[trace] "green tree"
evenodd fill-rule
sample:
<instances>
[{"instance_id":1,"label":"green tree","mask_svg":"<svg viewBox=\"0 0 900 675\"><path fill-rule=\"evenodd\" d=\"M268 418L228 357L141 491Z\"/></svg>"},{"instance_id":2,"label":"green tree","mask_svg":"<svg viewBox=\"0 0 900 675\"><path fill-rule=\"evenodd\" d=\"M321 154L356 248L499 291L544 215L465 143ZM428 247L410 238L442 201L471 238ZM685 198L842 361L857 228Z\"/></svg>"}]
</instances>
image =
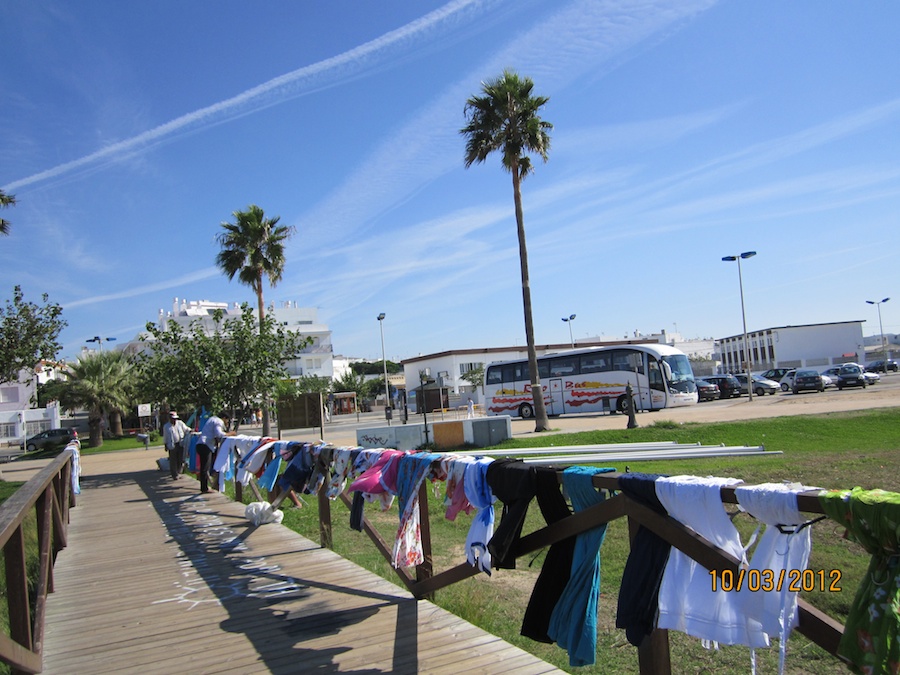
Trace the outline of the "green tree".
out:
<instances>
[{"instance_id":1,"label":"green tree","mask_svg":"<svg viewBox=\"0 0 900 675\"><path fill-rule=\"evenodd\" d=\"M538 369L534 335L530 285L521 193L521 181L534 169L528 153L537 153L546 163L550 144L549 130L553 125L542 119L538 114L549 98L533 95L533 81L510 70L505 70L500 77L482 84L482 95L469 97L465 105L464 112L468 122L460 131L466 138L465 166L483 162L495 151L500 151L502 165L512 176L515 212L518 239L526 339L536 427L536 431L549 430L549 421L544 402Z\"/></svg>"},{"instance_id":2,"label":"green tree","mask_svg":"<svg viewBox=\"0 0 900 675\"><path fill-rule=\"evenodd\" d=\"M0 208L6 208L15 204L16 200L14 195L8 195L2 190L0 190ZM0 218L0 234L7 235L9 234L9 222L4 219Z\"/></svg>"},{"instance_id":3,"label":"green tree","mask_svg":"<svg viewBox=\"0 0 900 675\"><path fill-rule=\"evenodd\" d=\"M217 236L221 249L216 258L217 266L232 280L236 274L240 282L250 287L257 297L260 334L264 329L265 310L263 294L263 279L267 277L272 288L281 280L285 263L284 244L293 233L293 228L278 224L280 217L266 218L262 208L256 205L249 205L247 211L233 211L234 223L226 222L221 223L223 231ZM262 435L268 436L270 431L268 396L264 391Z\"/></svg>"},{"instance_id":4,"label":"green tree","mask_svg":"<svg viewBox=\"0 0 900 675\"><path fill-rule=\"evenodd\" d=\"M462 379L470 383L476 390L483 390L485 368L484 364L479 364L478 366L471 369L461 375L461 379Z\"/></svg>"},{"instance_id":5,"label":"green tree","mask_svg":"<svg viewBox=\"0 0 900 675\"><path fill-rule=\"evenodd\" d=\"M259 331L250 306L244 304L241 316L223 321L223 312L214 313L214 329L209 333L199 319L192 322L186 329L173 320L166 327L148 323L146 328L151 337L146 351L138 357L143 395L153 400L167 403L170 408L187 409L202 406L214 412L224 409L236 411L258 406L265 392L277 391L278 382L288 377L284 363L293 358L310 340L276 325L272 317L264 317L263 330Z\"/></svg>"},{"instance_id":6,"label":"green tree","mask_svg":"<svg viewBox=\"0 0 900 675\"><path fill-rule=\"evenodd\" d=\"M36 396L37 399L36 403L38 408L45 408L47 404L53 401L58 401L65 386L66 381L59 379L51 379L44 383L39 383L37 387Z\"/></svg>"},{"instance_id":7,"label":"green tree","mask_svg":"<svg viewBox=\"0 0 900 675\"><path fill-rule=\"evenodd\" d=\"M332 381L329 377L322 377L314 375L305 375L293 380L297 393L322 393L324 397L331 391Z\"/></svg>"},{"instance_id":8,"label":"green tree","mask_svg":"<svg viewBox=\"0 0 900 675\"><path fill-rule=\"evenodd\" d=\"M360 362L354 362L350 364L350 368L356 375L382 375L382 382L385 364L389 374L395 374L403 371L402 366L388 359L386 362L380 361L368 362L364 361Z\"/></svg>"},{"instance_id":9,"label":"green tree","mask_svg":"<svg viewBox=\"0 0 900 675\"><path fill-rule=\"evenodd\" d=\"M367 398L368 388L368 384L364 375L354 373L352 369L345 372L341 378L334 380L333 387L333 392L355 392L357 399L357 405L361 404L362 400Z\"/></svg>"},{"instance_id":10,"label":"green tree","mask_svg":"<svg viewBox=\"0 0 900 675\"><path fill-rule=\"evenodd\" d=\"M103 443L101 422L105 414L110 417L110 431L115 435L122 435L121 414L132 402L133 381L132 364L123 352L107 351L87 355L69 369L69 378L61 389L59 401L62 407L70 411L82 409L87 411L89 428L89 447L100 447Z\"/></svg>"},{"instance_id":11,"label":"green tree","mask_svg":"<svg viewBox=\"0 0 900 675\"><path fill-rule=\"evenodd\" d=\"M60 333L67 323L61 316L62 308L57 304L48 302L48 294L42 296L43 305L25 302L21 287L15 285L12 302L7 301L5 308L0 308L0 384L18 381L20 372L24 370L33 376L35 367L40 360L55 361L58 353L61 349L58 339Z\"/></svg>"}]
</instances>

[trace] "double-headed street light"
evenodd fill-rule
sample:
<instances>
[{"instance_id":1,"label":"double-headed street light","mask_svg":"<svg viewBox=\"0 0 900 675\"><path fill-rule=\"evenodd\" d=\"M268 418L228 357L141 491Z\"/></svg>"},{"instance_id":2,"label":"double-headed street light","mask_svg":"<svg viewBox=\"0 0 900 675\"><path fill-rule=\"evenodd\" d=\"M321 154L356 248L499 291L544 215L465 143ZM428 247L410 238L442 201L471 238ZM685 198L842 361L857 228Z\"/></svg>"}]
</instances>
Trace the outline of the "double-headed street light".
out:
<instances>
[{"instance_id":1,"label":"double-headed street light","mask_svg":"<svg viewBox=\"0 0 900 675\"><path fill-rule=\"evenodd\" d=\"M562 321L567 323L569 328L570 336L570 342L573 349L575 345L573 334L572 323L576 317L575 313L570 315L570 316L562 318Z\"/></svg>"},{"instance_id":2,"label":"double-headed street light","mask_svg":"<svg viewBox=\"0 0 900 675\"><path fill-rule=\"evenodd\" d=\"M751 373L751 362L750 351L747 332L742 281L741 259L746 259L756 255L756 251L748 251L735 256L726 256L721 259L724 261L737 261L738 265L740 294L743 328L743 333L745 360L745 372L747 380L748 390L748 401L752 402L753 394L753 385Z\"/></svg>"},{"instance_id":3,"label":"double-headed street light","mask_svg":"<svg viewBox=\"0 0 900 675\"><path fill-rule=\"evenodd\" d=\"M885 371L883 372L887 373L887 356L880 309L880 305L889 301L889 296L879 301L872 301L866 300L867 304L875 305L877 308L879 320L880 337L881 341L882 358L884 362Z\"/></svg>"},{"instance_id":4,"label":"double-headed street light","mask_svg":"<svg viewBox=\"0 0 900 675\"><path fill-rule=\"evenodd\" d=\"M102 345L104 341L108 342L110 341L114 341L117 339L114 337L110 337L102 338L99 336L94 336L94 337L86 340L86 342L94 342L98 343L98 347L101 352L102 350Z\"/></svg>"},{"instance_id":5,"label":"double-headed street light","mask_svg":"<svg viewBox=\"0 0 900 675\"><path fill-rule=\"evenodd\" d=\"M381 312L377 317L380 326L381 340L383 359L384 376L386 392L385 406L385 416L389 426L391 425L390 400L390 396L387 372L385 350L384 344L383 321L385 317L385 313Z\"/></svg>"}]
</instances>

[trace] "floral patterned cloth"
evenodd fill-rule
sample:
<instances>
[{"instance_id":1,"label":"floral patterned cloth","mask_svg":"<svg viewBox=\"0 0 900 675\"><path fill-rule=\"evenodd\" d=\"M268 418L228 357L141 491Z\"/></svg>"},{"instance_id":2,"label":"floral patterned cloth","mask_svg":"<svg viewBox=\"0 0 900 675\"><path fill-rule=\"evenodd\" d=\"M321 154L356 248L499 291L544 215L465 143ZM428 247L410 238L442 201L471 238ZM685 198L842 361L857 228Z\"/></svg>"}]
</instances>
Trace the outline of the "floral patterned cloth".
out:
<instances>
[{"instance_id":1,"label":"floral patterned cloth","mask_svg":"<svg viewBox=\"0 0 900 675\"><path fill-rule=\"evenodd\" d=\"M838 655L849 661L851 670L860 673L900 673L900 642L897 637L900 624L900 494L881 490L867 490L857 487L850 490L833 490L820 493L819 498L827 515L847 528L849 538L861 544L872 556L868 570L857 592L845 625L845 631L838 648Z\"/></svg>"},{"instance_id":2,"label":"floral patterned cloth","mask_svg":"<svg viewBox=\"0 0 900 675\"><path fill-rule=\"evenodd\" d=\"M397 487L399 501L400 521L393 549L393 567L411 567L421 564L424 560L421 539L419 497L419 490L422 484L432 473L432 464L440 461L442 455L426 452L400 456L399 461Z\"/></svg>"}]
</instances>

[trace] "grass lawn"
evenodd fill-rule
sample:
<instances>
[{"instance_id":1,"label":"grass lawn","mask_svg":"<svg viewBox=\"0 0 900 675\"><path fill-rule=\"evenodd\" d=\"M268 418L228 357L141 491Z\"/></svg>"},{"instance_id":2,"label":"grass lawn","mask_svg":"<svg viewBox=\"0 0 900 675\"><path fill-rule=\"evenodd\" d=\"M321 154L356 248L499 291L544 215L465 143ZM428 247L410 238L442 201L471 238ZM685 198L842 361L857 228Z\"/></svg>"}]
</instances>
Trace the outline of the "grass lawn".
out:
<instances>
[{"instance_id":1,"label":"grass lawn","mask_svg":"<svg viewBox=\"0 0 900 675\"><path fill-rule=\"evenodd\" d=\"M662 420L651 426L630 430L595 431L507 441L500 448L522 448L548 444L569 445L667 440L732 445L765 445L768 450L782 451L782 455L628 462L630 470L673 475L684 474L738 477L749 483L793 481L819 487L846 488L857 486L900 491L900 408L710 424L675 424ZM637 653L614 623L620 579L629 550L626 521L611 522L601 552L602 575L596 665L570 669L565 651L554 645L540 644L519 636L522 616L544 556L518 560L517 570L495 570L490 578L483 574L437 592L435 603L567 671L582 673L638 673ZM810 603L843 621L870 558L861 547L842 538L843 528L828 519L813 526L813 551L809 567L814 570L841 570L841 591L804 593ZM705 650L696 639L670 631L673 672L747 673L750 662L749 649L725 646L718 650ZM442 484L437 484L439 494L430 494L431 523L436 572L452 566L464 559L463 549L470 518L462 514L452 523L441 517ZM365 535L348 529L349 512L340 502L332 503L335 551L394 582L396 578L389 564L380 557ZM795 632L788 643L787 673L846 673L846 666ZM286 508L284 524L318 542L316 499L306 497L307 508ZM366 512L387 541L392 542L398 521L396 507L384 514L369 505ZM757 651L759 673L777 672L777 640L773 649ZM746 543L757 523L742 512L733 519ZM544 525L534 504L525 527L526 533Z\"/></svg>"}]
</instances>

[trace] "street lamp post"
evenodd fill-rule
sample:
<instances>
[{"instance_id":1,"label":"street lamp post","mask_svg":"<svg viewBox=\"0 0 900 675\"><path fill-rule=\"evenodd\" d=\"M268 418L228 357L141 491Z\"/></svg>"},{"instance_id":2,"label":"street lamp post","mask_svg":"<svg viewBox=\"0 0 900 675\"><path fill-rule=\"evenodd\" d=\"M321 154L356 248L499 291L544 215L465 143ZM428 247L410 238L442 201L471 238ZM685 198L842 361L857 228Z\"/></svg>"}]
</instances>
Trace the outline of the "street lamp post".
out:
<instances>
[{"instance_id":1,"label":"street lamp post","mask_svg":"<svg viewBox=\"0 0 900 675\"><path fill-rule=\"evenodd\" d=\"M102 338L99 336L94 336L94 337L86 340L86 342L94 342L98 343L98 348L102 353L102 348L103 342L115 341L117 339L114 337L110 337Z\"/></svg>"},{"instance_id":2,"label":"street lamp post","mask_svg":"<svg viewBox=\"0 0 900 675\"><path fill-rule=\"evenodd\" d=\"M384 376L386 393L385 406L385 416L389 426L391 425L390 400L390 396L387 372L385 350L384 344L383 321L385 317L385 313L381 312L377 317L380 326L381 340L383 359Z\"/></svg>"},{"instance_id":3,"label":"street lamp post","mask_svg":"<svg viewBox=\"0 0 900 675\"><path fill-rule=\"evenodd\" d=\"M756 251L748 251L735 256L726 256L721 259L724 261L737 261L738 265L740 295L742 315L745 362L744 362L748 388L748 401L752 403L753 397L753 391L751 371L751 359L747 331L743 291L741 265L741 259L746 259L756 255Z\"/></svg>"},{"instance_id":4,"label":"street lamp post","mask_svg":"<svg viewBox=\"0 0 900 675\"><path fill-rule=\"evenodd\" d=\"M573 334L572 323L576 317L576 314L572 314L568 317L563 317L562 321L567 323L569 328L570 336L570 342L573 349L575 345Z\"/></svg>"},{"instance_id":5,"label":"street lamp post","mask_svg":"<svg viewBox=\"0 0 900 675\"><path fill-rule=\"evenodd\" d=\"M878 313L880 334L882 357L885 369L885 373L887 373L887 355L884 337L880 307L881 304L888 302L891 298L887 297L879 301L866 301L867 304L876 305Z\"/></svg>"}]
</instances>

